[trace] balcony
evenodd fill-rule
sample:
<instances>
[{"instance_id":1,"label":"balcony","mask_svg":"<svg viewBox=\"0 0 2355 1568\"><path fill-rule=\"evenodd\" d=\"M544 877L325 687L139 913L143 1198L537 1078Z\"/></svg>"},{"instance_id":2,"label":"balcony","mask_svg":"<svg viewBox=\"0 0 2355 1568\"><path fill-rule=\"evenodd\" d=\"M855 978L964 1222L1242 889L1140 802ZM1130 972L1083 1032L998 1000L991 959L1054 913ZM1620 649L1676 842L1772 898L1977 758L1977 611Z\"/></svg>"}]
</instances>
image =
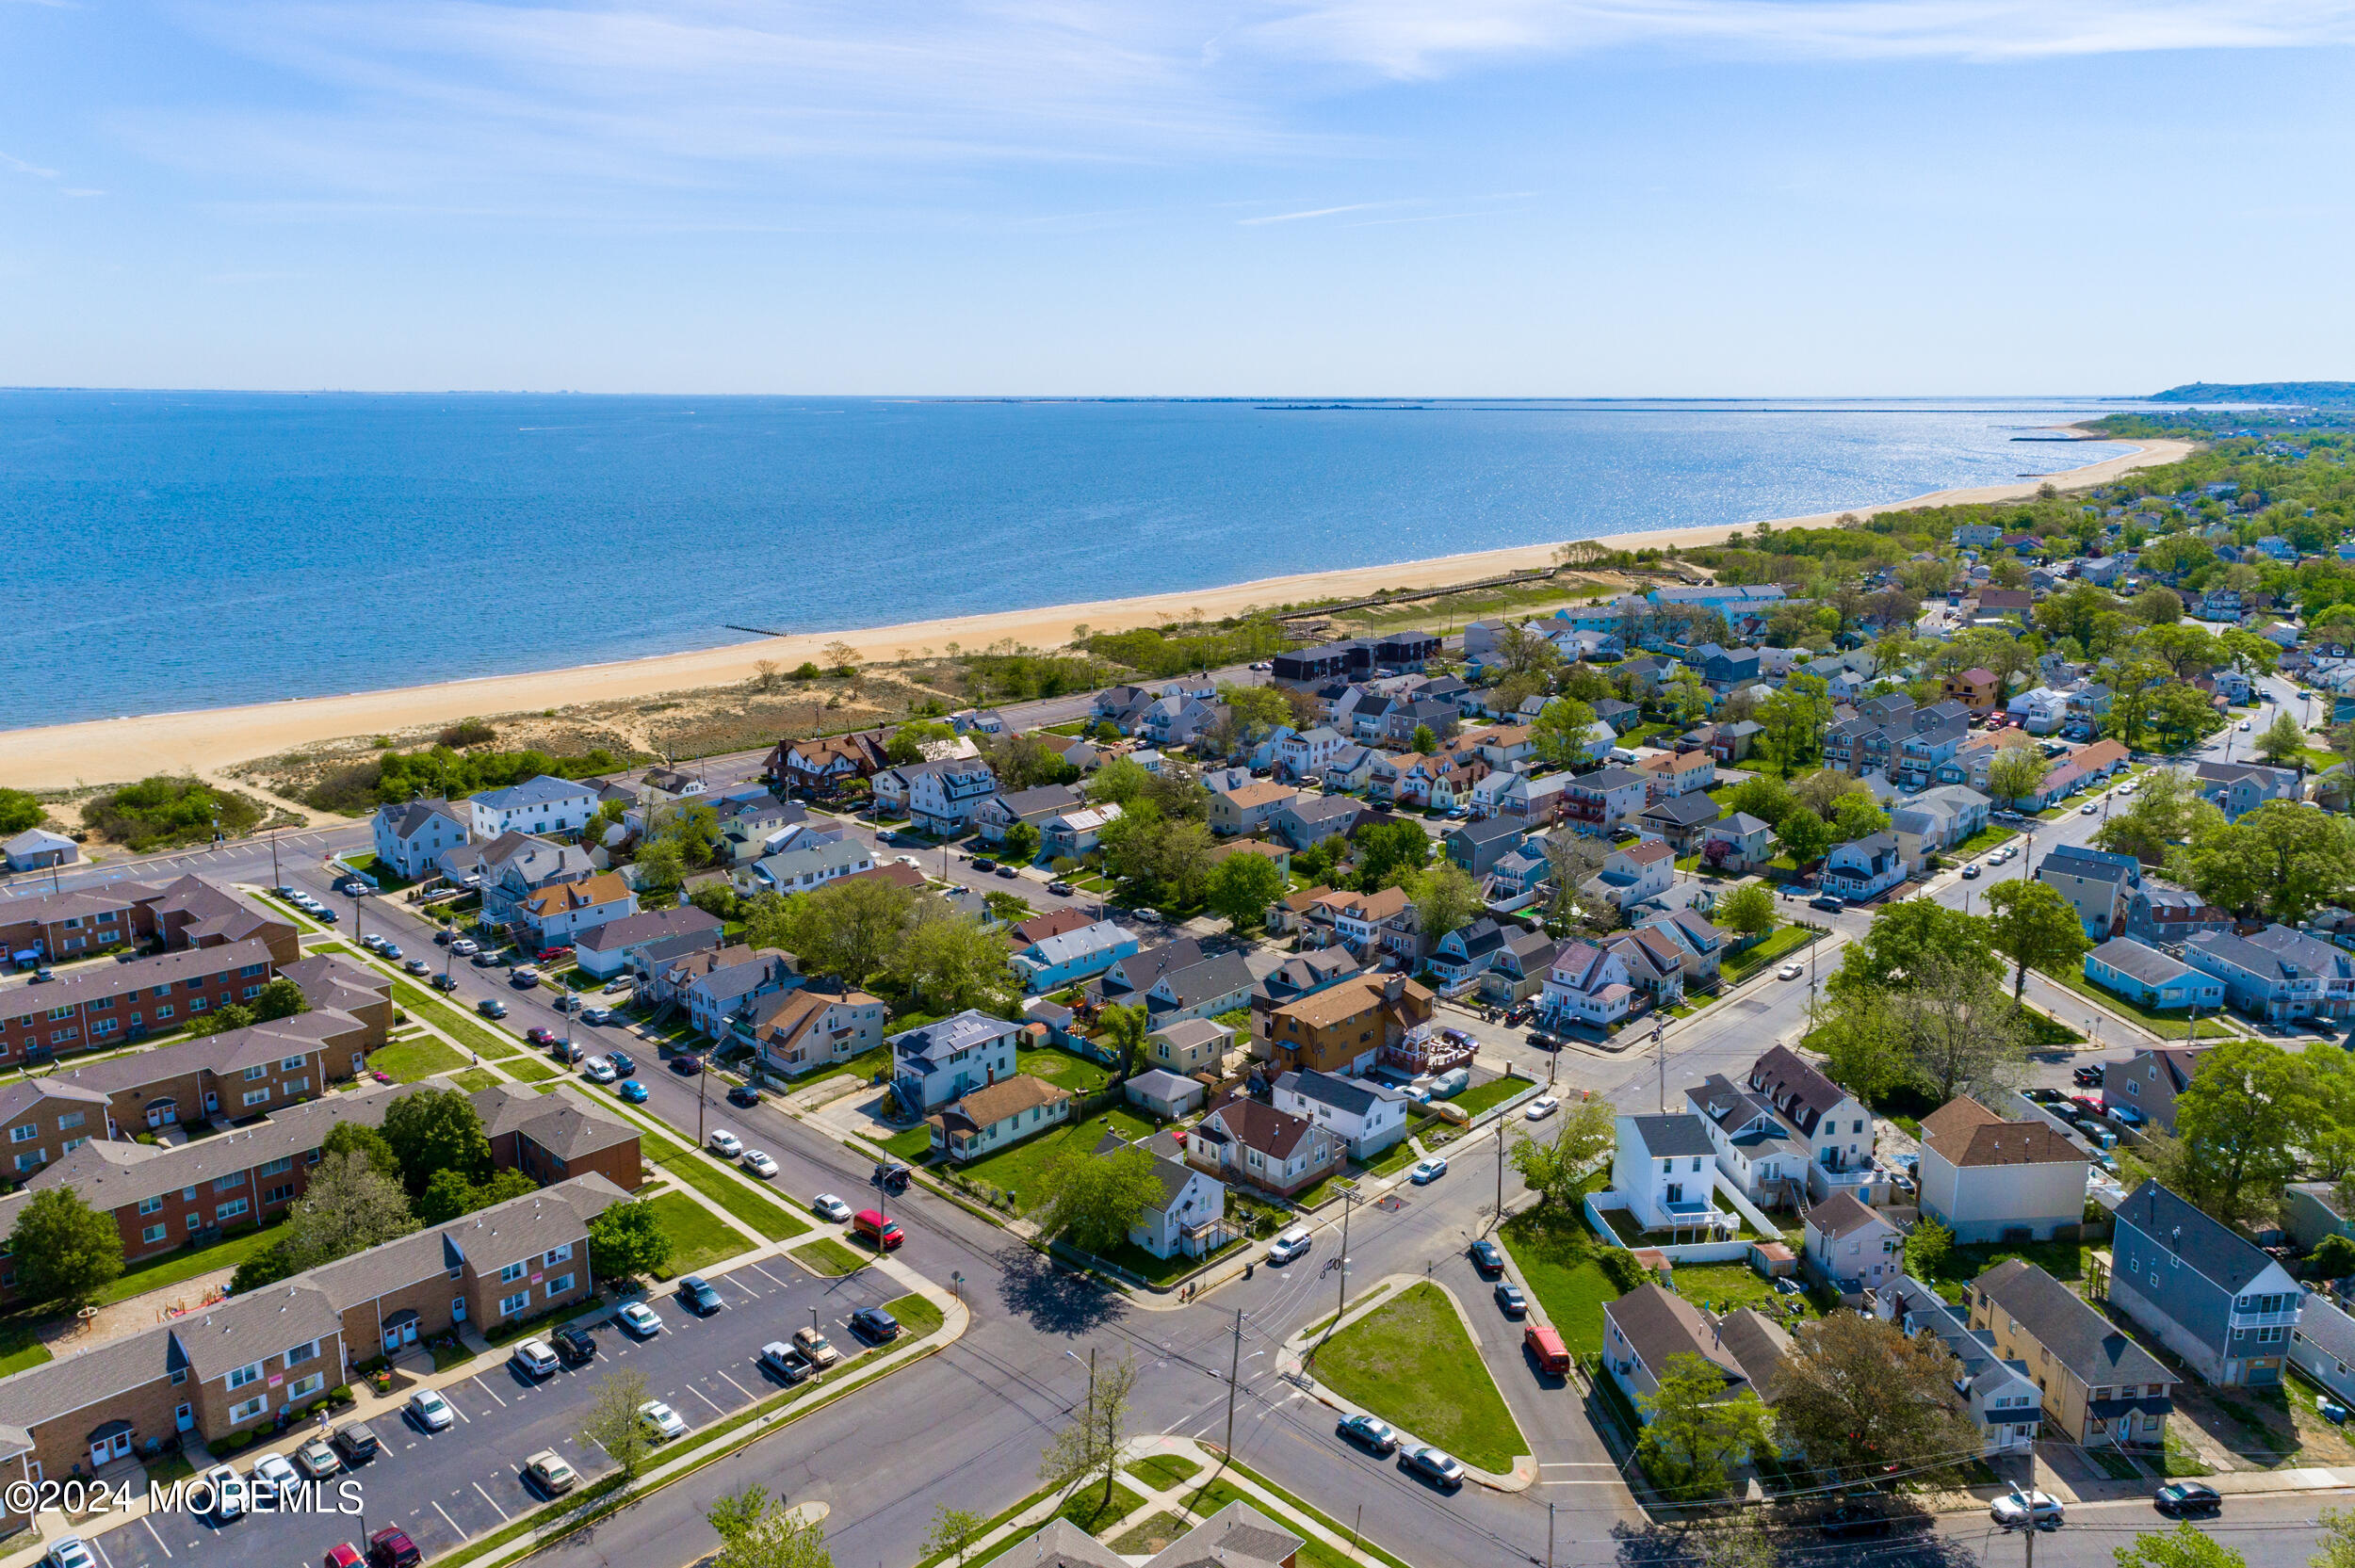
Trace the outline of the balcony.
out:
<instances>
[{"instance_id":1,"label":"balcony","mask_svg":"<svg viewBox=\"0 0 2355 1568\"><path fill-rule=\"evenodd\" d=\"M2298 1307L2282 1311L2266 1313L2247 1313L2235 1312L2230 1317L2229 1327L2234 1331L2249 1329L2280 1326L2294 1326L2299 1321L2300 1314Z\"/></svg>"}]
</instances>

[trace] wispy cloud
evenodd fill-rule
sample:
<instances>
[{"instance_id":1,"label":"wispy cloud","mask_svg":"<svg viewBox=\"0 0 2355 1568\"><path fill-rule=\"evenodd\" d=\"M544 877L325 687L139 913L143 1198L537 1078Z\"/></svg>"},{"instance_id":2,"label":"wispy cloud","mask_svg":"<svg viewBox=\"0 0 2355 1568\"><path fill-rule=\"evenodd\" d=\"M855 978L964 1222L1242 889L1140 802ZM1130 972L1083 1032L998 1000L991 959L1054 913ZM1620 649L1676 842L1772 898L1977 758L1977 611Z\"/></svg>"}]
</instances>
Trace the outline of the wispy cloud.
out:
<instances>
[{"instance_id":1,"label":"wispy cloud","mask_svg":"<svg viewBox=\"0 0 2355 1568\"><path fill-rule=\"evenodd\" d=\"M1239 219L1240 226L1256 226L1290 222L1369 210L1398 204L1394 202L1360 202L1249 218Z\"/></svg>"},{"instance_id":2,"label":"wispy cloud","mask_svg":"<svg viewBox=\"0 0 2355 1568\"><path fill-rule=\"evenodd\" d=\"M61 178L60 171L41 167L4 153L0 153L0 169L41 179L54 181Z\"/></svg>"}]
</instances>

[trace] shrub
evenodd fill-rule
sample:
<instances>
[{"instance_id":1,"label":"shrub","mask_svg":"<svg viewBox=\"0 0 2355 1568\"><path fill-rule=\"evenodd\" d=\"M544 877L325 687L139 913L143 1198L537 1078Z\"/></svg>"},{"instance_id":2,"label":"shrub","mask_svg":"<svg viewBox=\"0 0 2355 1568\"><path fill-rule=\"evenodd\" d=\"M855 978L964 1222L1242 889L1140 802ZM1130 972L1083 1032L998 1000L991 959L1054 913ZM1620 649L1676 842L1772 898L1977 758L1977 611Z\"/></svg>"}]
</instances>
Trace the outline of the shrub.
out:
<instances>
[{"instance_id":1,"label":"shrub","mask_svg":"<svg viewBox=\"0 0 2355 1568\"><path fill-rule=\"evenodd\" d=\"M1648 1281L1648 1273L1632 1253L1621 1248L1610 1247L1601 1251L1600 1265L1606 1278L1616 1289L1623 1293L1636 1288Z\"/></svg>"},{"instance_id":2,"label":"shrub","mask_svg":"<svg viewBox=\"0 0 2355 1568\"><path fill-rule=\"evenodd\" d=\"M218 824L219 832L234 836L250 831L260 819L260 809L244 797L214 789L192 777L175 778L158 774L89 801L81 808L84 826L138 852L180 844L209 842Z\"/></svg>"},{"instance_id":3,"label":"shrub","mask_svg":"<svg viewBox=\"0 0 2355 1568\"><path fill-rule=\"evenodd\" d=\"M495 738L496 734L495 728L484 720L478 718L468 718L442 730L437 738L439 745L456 748L485 743Z\"/></svg>"}]
</instances>

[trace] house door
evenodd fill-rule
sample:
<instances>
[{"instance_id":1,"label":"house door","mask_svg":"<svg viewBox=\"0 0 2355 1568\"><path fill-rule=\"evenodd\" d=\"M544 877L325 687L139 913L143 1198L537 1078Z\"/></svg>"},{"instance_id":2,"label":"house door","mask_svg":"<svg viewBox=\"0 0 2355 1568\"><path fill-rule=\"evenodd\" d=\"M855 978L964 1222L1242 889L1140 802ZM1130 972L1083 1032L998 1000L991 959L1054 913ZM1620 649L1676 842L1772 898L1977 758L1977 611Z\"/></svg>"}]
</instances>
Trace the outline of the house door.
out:
<instances>
[{"instance_id":1,"label":"house door","mask_svg":"<svg viewBox=\"0 0 2355 1568\"><path fill-rule=\"evenodd\" d=\"M115 1433L110 1437L104 1437L93 1440L90 1445L91 1463L94 1470L112 1460L128 1456L132 1441L130 1432L126 1430Z\"/></svg>"},{"instance_id":2,"label":"house door","mask_svg":"<svg viewBox=\"0 0 2355 1568\"><path fill-rule=\"evenodd\" d=\"M1665 1201L1670 1204L1678 1204L1683 1202L1683 1189L1681 1183L1669 1183L1665 1188Z\"/></svg>"},{"instance_id":3,"label":"house door","mask_svg":"<svg viewBox=\"0 0 2355 1568\"><path fill-rule=\"evenodd\" d=\"M151 1104L147 1110L147 1123L151 1129L171 1125L176 1123L176 1103L167 1098Z\"/></svg>"},{"instance_id":4,"label":"house door","mask_svg":"<svg viewBox=\"0 0 2355 1568\"><path fill-rule=\"evenodd\" d=\"M2228 1360L2224 1365L2222 1383L2229 1386L2238 1383L2241 1378L2241 1363L2237 1360Z\"/></svg>"},{"instance_id":5,"label":"house door","mask_svg":"<svg viewBox=\"0 0 2355 1568\"><path fill-rule=\"evenodd\" d=\"M463 1323L467 1317L467 1304L464 1297L453 1299L451 1313L453 1322Z\"/></svg>"},{"instance_id":6,"label":"house door","mask_svg":"<svg viewBox=\"0 0 2355 1568\"><path fill-rule=\"evenodd\" d=\"M182 1403L175 1407L175 1430L184 1432L193 1430L195 1424L191 1404Z\"/></svg>"},{"instance_id":7,"label":"house door","mask_svg":"<svg viewBox=\"0 0 2355 1568\"><path fill-rule=\"evenodd\" d=\"M218 1094L208 1091L204 1096L203 1104L205 1111L208 1116L219 1110Z\"/></svg>"}]
</instances>

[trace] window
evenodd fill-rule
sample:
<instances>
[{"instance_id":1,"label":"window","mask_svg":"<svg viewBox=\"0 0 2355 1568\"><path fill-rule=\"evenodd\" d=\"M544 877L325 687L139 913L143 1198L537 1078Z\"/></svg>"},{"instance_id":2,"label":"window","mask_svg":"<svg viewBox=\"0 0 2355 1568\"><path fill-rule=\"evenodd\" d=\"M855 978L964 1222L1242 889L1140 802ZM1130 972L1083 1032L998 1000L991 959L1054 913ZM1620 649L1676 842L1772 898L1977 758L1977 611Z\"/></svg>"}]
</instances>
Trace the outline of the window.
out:
<instances>
[{"instance_id":1,"label":"window","mask_svg":"<svg viewBox=\"0 0 2355 1568\"><path fill-rule=\"evenodd\" d=\"M189 999L188 1010L191 1013L202 1012L207 1009L207 1001L203 995L198 995Z\"/></svg>"},{"instance_id":2,"label":"window","mask_svg":"<svg viewBox=\"0 0 2355 1568\"><path fill-rule=\"evenodd\" d=\"M568 1292L573 1288L575 1277L571 1272L549 1279L544 1285L547 1299L553 1300Z\"/></svg>"},{"instance_id":3,"label":"window","mask_svg":"<svg viewBox=\"0 0 2355 1568\"><path fill-rule=\"evenodd\" d=\"M500 1270L499 1283L510 1284L524 1277L528 1269L528 1262L516 1262L506 1266Z\"/></svg>"},{"instance_id":4,"label":"window","mask_svg":"<svg viewBox=\"0 0 2355 1568\"><path fill-rule=\"evenodd\" d=\"M289 1384L286 1389L286 1398L290 1404L300 1400L317 1393L324 1387L324 1374L313 1373Z\"/></svg>"},{"instance_id":5,"label":"window","mask_svg":"<svg viewBox=\"0 0 2355 1568\"><path fill-rule=\"evenodd\" d=\"M242 1098L242 1103L248 1107L267 1103L271 1097L271 1091L266 1087L261 1089L246 1091Z\"/></svg>"},{"instance_id":6,"label":"window","mask_svg":"<svg viewBox=\"0 0 2355 1568\"><path fill-rule=\"evenodd\" d=\"M284 1363L288 1369L317 1357L320 1352L320 1343L317 1339L290 1348L284 1353Z\"/></svg>"},{"instance_id":7,"label":"window","mask_svg":"<svg viewBox=\"0 0 2355 1568\"><path fill-rule=\"evenodd\" d=\"M263 1374L263 1363L258 1361L234 1369L227 1375L227 1387L233 1391L260 1380Z\"/></svg>"},{"instance_id":8,"label":"window","mask_svg":"<svg viewBox=\"0 0 2355 1568\"><path fill-rule=\"evenodd\" d=\"M45 1151L37 1150L27 1153L20 1154L15 1156L15 1167L20 1172L36 1169L45 1161Z\"/></svg>"},{"instance_id":9,"label":"window","mask_svg":"<svg viewBox=\"0 0 2355 1568\"><path fill-rule=\"evenodd\" d=\"M568 1261L572 1254L572 1248L570 1244L565 1244L548 1251L544 1254L543 1263L549 1266Z\"/></svg>"},{"instance_id":10,"label":"window","mask_svg":"<svg viewBox=\"0 0 2355 1568\"><path fill-rule=\"evenodd\" d=\"M246 1179L244 1172L239 1172L228 1174L217 1179L213 1184L213 1188L217 1193L234 1190L244 1186Z\"/></svg>"},{"instance_id":11,"label":"window","mask_svg":"<svg viewBox=\"0 0 2355 1568\"><path fill-rule=\"evenodd\" d=\"M528 1309L530 1301L528 1290L502 1298L498 1304L499 1316L506 1317L513 1316Z\"/></svg>"},{"instance_id":12,"label":"window","mask_svg":"<svg viewBox=\"0 0 2355 1568\"><path fill-rule=\"evenodd\" d=\"M24 1142L40 1137L38 1125L34 1123L27 1123L9 1129L9 1138L11 1142Z\"/></svg>"},{"instance_id":13,"label":"window","mask_svg":"<svg viewBox=\"0 0 2355 1568\"><path fill-rule=\"evenodd\" d=\"M299 1071L303 1067L307 1059L300 1056L297 1056L281 1059L280 1066L282 1072Z\"/></svg>"},{"instance_id":14,"label":"window","mask_svg":"<svg viewBox=\"0 0 2355 1568\"><path fill-rule=\"evenodd\" d=\"M258 1080L266 1076L268 1070L267 1065L255 1065L245 1069L243 1075L244 1080L250 1082Z\"/></svg>"},{"instance_id":15,"label":"window","mask_svg":"<svg viewBox=\"0 0 2355 1568\"><path fill-rule=\"evenodd\" d=\"M159 1022L170 1019L173 1016L173 1008L169 1004L158 1004L154 1010L154 1017Z\"/></svg>"},{"instance_id":16,"label":"window","mask_svg":"<svg viewBox=\"0 0 2355 1568\"><path fill-rule=\"evenodd\" d=\"M164 1224L159 1223L146 1226L142 1232L142 1243L151 1245L163 1241L168 1234L168 1227Z\"/></svg>"},{"instance_id":17,"label":"window","mask_svg":"<svg viewBox=\"0 0 2355 1568\"><path fill-rule=\"evenodd\" d=\"M248 1212L250 1206L247 1200L237 1199L217 1207L215 1211L215 1224L222 1224Z\"/></svg>"},{"instance_id":18,"label":"window","mask_svg":"<svg viewBox=\"0 0 2355 1568\"><path fill-rule=\"evenodd\" d=\"M60 1115L57 1120L57 1128L62 1131L82 1125L85 1121L85 1114L80 1111Z\"/></svg>"},{"instance_id":19,"label":"window","mask_svg":"<svg viewBox=\"0 0 2355 1568\"><path fill-rule=\"evenodd\" d=\"M266 1177L284 1173L292 1169L292 1156L284 1156L266 1163L259 1167L256 1172L258 1176Z\"/></svg>"},{"instance_id":20,"label":"window","mask_svg":"<svg viewBox=\"0 0 2355 1568\"><path fill-rule=\"evenodd\" d=\"M293 1183L284 1183L269 1188L263 1193L262 1202L268 1206L290 1202L297 1194Z\"/></svg>"},{"instance_id":21,"label":"window","mask_svg":"<svg viewBox=\"0 0 2355 1568\"><path fill-rule=\"evenodd\" d=\"M142 1216L159 1211L163 1204L162 1196L152 1196L139 1200L137 1212Z\"/></svg>"},{"instance_id":22,"label":"window","mask_svg":"<svg viewBox=\"0 0 2355 1568\"><path fill-rule=\"evenodd\" d=\"M284 1080L282 1086L284 1091L291 1096L300 1095L308 1091L307 1075Z\"/></svg>"}]
</instances>

